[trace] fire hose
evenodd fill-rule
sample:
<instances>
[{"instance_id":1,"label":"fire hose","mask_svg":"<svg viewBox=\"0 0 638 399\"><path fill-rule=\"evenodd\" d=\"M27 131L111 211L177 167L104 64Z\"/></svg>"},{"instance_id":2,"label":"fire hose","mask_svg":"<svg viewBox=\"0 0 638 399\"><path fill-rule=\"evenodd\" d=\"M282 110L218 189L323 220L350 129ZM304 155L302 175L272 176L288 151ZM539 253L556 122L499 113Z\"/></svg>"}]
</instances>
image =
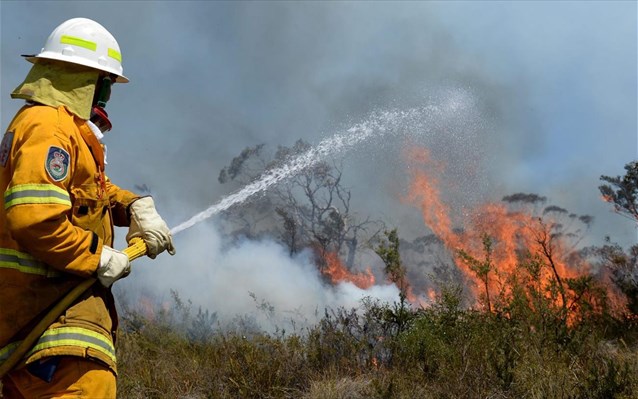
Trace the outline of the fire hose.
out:
<instances>
[{"instance_id":1,"label":"fire hose","mask_svg":"<svg viewBox=\"0 0 638 399\"><path fill-rule=\"evenodd\" d=\"M13 369L30 349L45 331L69 306L92 286L97 280L97 278L90 278L83 281L70 291L58 302L53 307L38 323L24 339L20 343L5 362L0 365L0 378L4 377L7 373ZM140 238L133 238L128 247L122 251L128 256L130 261L132 261L145 255L147 251L146 243Z\"/></svg>"}]
</instances>

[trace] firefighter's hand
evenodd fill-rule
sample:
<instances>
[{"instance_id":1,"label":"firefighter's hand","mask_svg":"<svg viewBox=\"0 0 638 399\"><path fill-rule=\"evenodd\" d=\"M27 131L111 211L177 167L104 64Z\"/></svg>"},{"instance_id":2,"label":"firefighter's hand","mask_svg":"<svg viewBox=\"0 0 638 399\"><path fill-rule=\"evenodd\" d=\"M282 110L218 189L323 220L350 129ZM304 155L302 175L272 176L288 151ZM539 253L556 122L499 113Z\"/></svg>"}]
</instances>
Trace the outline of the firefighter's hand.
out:
<instances>
[{"instance_id":1,"label":"firefighter's hand","mask_svg":"<svg viewBox=\"0 0 638 399\"><path fill-rule=\"evenodd\" d=\"M100 262L100 264L97 270L97 277L101 284L106 287L110 287L113 283L119 279L127 276L130 272L130 262L127 255L108 246L103 246Z\"/></svg>"},{"instance_id":2,"label":"firefighter's hand","mask_svg":"<svg viewBox=\"0 0 638 399\"><path fill-rule=\"evenodd\" d=\"M136 237L142 238L148 247L147 254L152 260L166 249L171 255L175 254L171 233L166 223L160 216L156 210L152 197L143 197L133 202L130 206L130 217L131 221L128 233L126 237L127 242Z\"/></svg>"}]
</instances>

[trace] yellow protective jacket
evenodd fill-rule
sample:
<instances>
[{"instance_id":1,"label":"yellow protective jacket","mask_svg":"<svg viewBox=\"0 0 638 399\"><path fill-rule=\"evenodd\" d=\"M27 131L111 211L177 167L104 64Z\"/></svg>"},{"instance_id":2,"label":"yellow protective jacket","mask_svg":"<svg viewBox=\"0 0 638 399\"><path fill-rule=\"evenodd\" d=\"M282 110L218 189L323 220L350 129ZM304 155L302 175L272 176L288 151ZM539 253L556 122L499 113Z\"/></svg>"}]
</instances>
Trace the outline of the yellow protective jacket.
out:
<instances>
[{"instance_id":1,"label":"yellow protective jacket","mask_svg":"<svg viewBox=\"0 0 638 399\"><path fill-rule=\"evenodd\" d=\"M0 145L0 190L3 194L0 211L0 363L6 358L46 311L71 289L84 279L95 276L103 245L113 246L113 225L128 226L127 206L139 196L111 184L104 174L104 157L102 147L84 120L74 115L63 105L56 107L33 104L24 106L11 122ZM100 360L115 370L114 340L117 321L113 297L110 290L97 283L77 301L41 336L22 364L26 364L52 355L69 355L87 357Z\"/></svg>"}]
</instances>

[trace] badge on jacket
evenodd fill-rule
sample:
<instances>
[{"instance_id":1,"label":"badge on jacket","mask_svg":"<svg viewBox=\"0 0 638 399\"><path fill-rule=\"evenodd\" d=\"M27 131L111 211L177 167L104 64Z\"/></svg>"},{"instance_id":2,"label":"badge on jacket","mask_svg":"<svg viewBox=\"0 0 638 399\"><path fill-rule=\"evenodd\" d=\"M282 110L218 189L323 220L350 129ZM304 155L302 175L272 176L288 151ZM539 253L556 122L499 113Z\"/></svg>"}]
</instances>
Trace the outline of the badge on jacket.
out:
<instances>
[{"instance_id":1,"label":"badge on jacket","mask_svg":"<svg viewBox=\"0 0 638 399\"><path fill-rule=\"evenodd\" d=\"M60 181L67 177L70 160L70 157L67 151L59 147L55 146L51 146L49 149L47 158L45 166L47 172L51 178L55 181Z\"/></svg>"},{"instance_id":2,"label":"badge on jacket","mask_svg":"<svg viewBox=\"0 0 638 399\"><path fill-rule=\"evenodd\" d=\"M10 156L11 149L14 135L14 131L7 131L4 136L0 145L0 166L5 167Z\"/></svg>"}]
</instances>

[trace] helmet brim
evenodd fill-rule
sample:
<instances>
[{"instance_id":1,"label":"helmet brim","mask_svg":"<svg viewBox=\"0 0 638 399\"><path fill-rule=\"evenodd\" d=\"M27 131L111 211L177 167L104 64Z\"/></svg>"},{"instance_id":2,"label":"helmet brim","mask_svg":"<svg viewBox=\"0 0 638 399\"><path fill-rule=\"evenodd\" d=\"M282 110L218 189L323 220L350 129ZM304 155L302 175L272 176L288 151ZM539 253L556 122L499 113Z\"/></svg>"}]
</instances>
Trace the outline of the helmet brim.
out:
<instances>
[{"instance_id":1,"label":"helmet brim","mask_svg":"<svg viewBox=\"0 0 638 399\"><path fill-rule=\"evenodd\" d=\"M76 62L72 62L66 59L61 56L57 57L53 56L44 56L33 54L29 55L25 54L20 55L26 60L32 63L36 63L38 59L48 59L58 61L71 63L77 65L83 65L90 68L96 69L100 71L104 71L104 69L85 64L79 64ZM106 71L107 72L112 73L117 76L115 82L120 83L128 83L129 79L124 76L111 71Z\"/></svg>"}]
</instances>

